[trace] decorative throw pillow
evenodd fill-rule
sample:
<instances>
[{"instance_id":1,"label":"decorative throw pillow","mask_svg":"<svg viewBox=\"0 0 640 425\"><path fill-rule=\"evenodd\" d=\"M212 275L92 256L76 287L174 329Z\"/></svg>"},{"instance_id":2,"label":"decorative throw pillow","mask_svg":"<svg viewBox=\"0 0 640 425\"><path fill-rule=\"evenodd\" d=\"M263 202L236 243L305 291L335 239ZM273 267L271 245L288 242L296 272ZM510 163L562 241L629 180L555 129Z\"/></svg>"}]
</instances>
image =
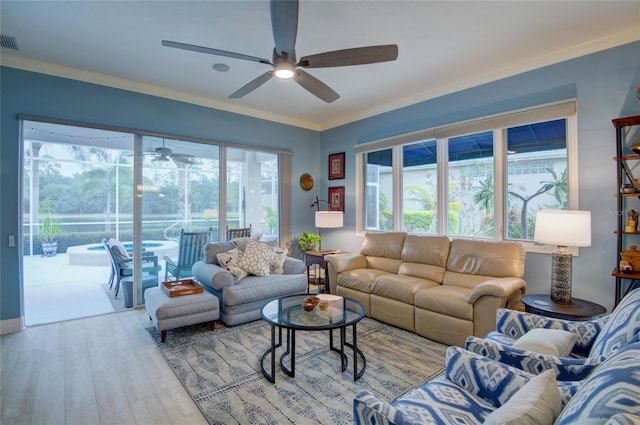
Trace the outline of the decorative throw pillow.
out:
<instances>
[{"instance_id":1,"label":"decorative throw pillow","mask_svg":"<svg viewBox=\"0 0 640 425\"><path fill-rule=\"evenodd\" d=\"M130 259L128 253L120 243L121 248L115 244L110 247L115 259L119 262L123 260ZM119 263L120 269L127 269L132 267L132 262L130 261Z\"/></svg>"},{"instance_id":2,"label":"decorative throw pillow","mask_svg":"<svg viewBox=\"0 0 640 425\"><path fill-rule=\"evenodd\" d=\"M229 241L229 242L234 244L242 253L246 250L246 246L249 240L253 240L255 241L256 239L252 237L242 237L238 238L234 238Z\"/></svg>"},{"instance_id":3,"label":"decorative throw pillow","mask_svg":"<svg viewBox=\"0 0 640 425\"><path fill-rule=\"evenodd\" d=\"M284 264L286 257L286 252L284 249L277 247L272 247L275 255L270 265L270 274L284 274Z\"/></svg>"},{"instance_id":4,"label":"decorative throw pillow","mask_svg":"<svg viewBox=\"0 0 640 425\"><path fill-rule=\"evenodd\" d=\"M269 276L270 265L274 258L275 254L272 248L255 240L249 240L246 245L245 251L239 260L238 266L240 267L249 273L258 276Z\"/></svg>"},{"instance_id":5,"label":"decorative throw pillow","mask_svg":"<svg viewBox=\"0 0 640 425\"><path fill-rule=\"evenodd\" d=\"M232 274L236 283L237 283L249 274L238 265L239 260L241 255L240 251L236 248L231 250L223 253L217 253L217 259L220 266L224 268Z\"/></svg>"},{"instance_id":6,"label":"decorative throw pillow","mask_svg":"<svg viewBox=\"0 0 640 425\"><path fill-rule=\"evenodd\" d=\"M514 343L513 347L553 356L566 357L570 354L577 340L577 335L568 331L556 329L536 328L527 332Z\"/></svg>"},{"instance_id":7,"label":"decorative throw pillow","mask_svg":"<svg viewBox=\"0 0 640 425\"><path fill-rule=\"evenodd\" d=\"M508 401L499 408L492 412L484 421L484 425L530 425L547 424L552 425L562 410L561 397L557 386L555 374L554 370L548 370L543 373L534 377L511 397Z\"/></svg>"}]
</instances>

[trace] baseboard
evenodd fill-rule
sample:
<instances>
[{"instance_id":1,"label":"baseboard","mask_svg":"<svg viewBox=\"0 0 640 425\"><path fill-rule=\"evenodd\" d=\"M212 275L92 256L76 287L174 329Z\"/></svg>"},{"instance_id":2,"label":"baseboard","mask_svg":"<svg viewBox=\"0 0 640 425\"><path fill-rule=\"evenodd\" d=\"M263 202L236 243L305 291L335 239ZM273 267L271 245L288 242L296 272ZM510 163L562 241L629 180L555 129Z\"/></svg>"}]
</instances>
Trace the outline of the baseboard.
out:
<instances>
[{"instance_id":1,"label":"baseboard","mask_svg":"<svg viewBox=\"0 0 640 425\"><path fill-rule=\"evenodd\" d=\"M21 331L25 329L24 322L24 317L9 319L0 321L0 335Z\"/></svg>"}]
</instances>

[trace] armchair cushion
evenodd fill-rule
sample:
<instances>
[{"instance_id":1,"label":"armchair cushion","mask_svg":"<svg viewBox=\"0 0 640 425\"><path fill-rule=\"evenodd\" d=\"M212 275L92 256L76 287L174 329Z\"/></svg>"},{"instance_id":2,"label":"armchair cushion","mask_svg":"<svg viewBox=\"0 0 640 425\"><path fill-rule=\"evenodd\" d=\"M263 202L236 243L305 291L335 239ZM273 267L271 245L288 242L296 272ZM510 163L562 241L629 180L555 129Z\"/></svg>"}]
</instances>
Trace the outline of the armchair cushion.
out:
<instances>
[{"instance_id":1,"label":"armchair cushion","mask_svg":"<svg viewBox=\"0 0 640 425\"><path fill-rule=\"evenodd\" d=\"M640 289L636 289L625 296L613 312L609 315L609 319L604 325L593 344L590 354L590 356L604 355L618 349L622 346L630 342L638 340L640 333Z\"/></svg>"},{"instance_id":2,"label":"armchair cushion","mask_svg":"<svg viewBox=\"0 0 640 425\"><path fill-rule=\"evenodd\" d=\"M483 423L485 425L536 425L545 424L552 425L559 414L562 408L554 372L549 370L533 378L504 404L490 414Z\"/></svg>"},{"instance_id":3,"label":"armchair cushion","mask_svg":"<svg viewBox=\"0 0 640 425\"><path fill-rule=\"evenodd\" d=\"M513 347L536 352L555 356L566 357L569 355L577 339L577 335L563 330L539 328L531 330L514 342Z\"/></svg>"}]
</instances>

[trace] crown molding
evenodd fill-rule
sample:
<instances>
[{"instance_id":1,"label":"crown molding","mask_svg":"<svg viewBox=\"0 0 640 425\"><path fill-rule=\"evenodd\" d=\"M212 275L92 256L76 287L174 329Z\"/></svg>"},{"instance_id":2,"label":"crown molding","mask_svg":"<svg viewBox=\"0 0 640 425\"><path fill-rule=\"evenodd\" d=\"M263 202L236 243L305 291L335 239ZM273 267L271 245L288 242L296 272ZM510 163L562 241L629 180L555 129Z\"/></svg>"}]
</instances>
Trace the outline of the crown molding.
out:
<instances>
[{"instance_id":1,"label":"crown molding","mask_svg":"<svg viewBox=\"0 0 640 425\"><path fill-rule=\"evenodd\" d=\"M77 69L5 53L0 56L0 65L40 73L117 88L207 107L316 131L322 131L419 103L442 96L533 70L640 40L640 35L635 27L597 39L553 51L533 58L529 58L495 70L420 92L409 97L377 107L343 115L338 119L319 123L297 119L291 117L262 110L240 106L229 102L196 95L181 91L84 70Z\"/></svg>"},{"instance_id":2,"label":"crown molding","mask_svg":"<svg viewBox=\"0 0 640 425\"><path fill-rule=\"evenodd\" d=\"M3 53L0 57L0 65L18 69L86 82L169 99L239 114L261 119L313 130L320 131L321 127L315 123L265 111L241 106L228 102L192 94L182 91L94 72L27 58L12 54Z\"/></svg>"}]
</instances>

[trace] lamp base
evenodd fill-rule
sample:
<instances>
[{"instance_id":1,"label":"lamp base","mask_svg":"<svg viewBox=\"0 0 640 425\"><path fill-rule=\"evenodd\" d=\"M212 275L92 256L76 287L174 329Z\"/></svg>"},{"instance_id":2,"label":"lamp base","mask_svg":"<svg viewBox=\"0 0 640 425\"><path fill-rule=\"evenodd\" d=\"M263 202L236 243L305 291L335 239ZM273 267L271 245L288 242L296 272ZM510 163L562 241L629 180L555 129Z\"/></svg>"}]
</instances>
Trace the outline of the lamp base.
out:
<instances>
[{"instance_id":1,"label":"lamp base","mask_svg":"<svg viewBox=\"0 0 640 425\"><path fill-rule=\"evenodd\" d=\"M551 300L559 304L571 304L572 271L572 253L557 252L552 253L551 295Z\"/></svg>"}]
</instances>

